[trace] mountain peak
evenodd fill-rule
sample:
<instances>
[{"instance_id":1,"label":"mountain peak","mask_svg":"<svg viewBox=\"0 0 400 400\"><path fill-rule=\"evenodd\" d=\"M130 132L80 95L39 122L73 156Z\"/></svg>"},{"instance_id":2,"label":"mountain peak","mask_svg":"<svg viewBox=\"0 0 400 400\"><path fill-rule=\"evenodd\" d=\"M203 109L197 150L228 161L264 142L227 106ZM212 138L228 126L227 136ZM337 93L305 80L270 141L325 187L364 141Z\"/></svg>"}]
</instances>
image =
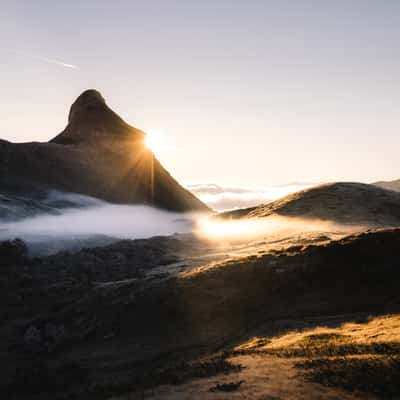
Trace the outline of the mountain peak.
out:
<instances>
[{"instance_id":1,"label":"mountain peak","mask_svg":"<svg viewBox=\"0 0 400 400\"><path fill-rule=\"evenodd\" d=\"M106 102L100 92L94 89L88 89L81 94L75 101L71 106L69 114L68 121L70 123L76 118L78 118L80 114L87 112L92 109L97 109L106 106Z\"/></svg>"},{"instance_id":2,"label":"mountain peak","mask_svg":"<svg viewBox=\"0 0 400 400\"><path fill-rule=\"evenodd\" d=\"M50 141L60 144L76 144L96 141L129 139L132 140L139 139L143 141L145 133L129 125L112 110L108 106L104 98L100 92L94 89L88 89L78 96L70 108L67 127L57 136Z\"/></svg>"},{"instance_id":3,"label":"mountain peak","mask_svg":"<svg viewBox=\"0 0 400 400\"><path fill-rule=\"evenodd\" d=\"M131 204L145 204L172 211L208 210L207 206L179 184L160 163L144 143L145 133L129 125L112 110L108 107L102 95L97 90L91 89L82 93L71 106L67 125L61 133L51 140L51 144L34 142L21 144L0 141L0 187L11 196L37 196L40 200L49 191L55 191L81 194L114 203Z\"/></svg>"}]
</instances>

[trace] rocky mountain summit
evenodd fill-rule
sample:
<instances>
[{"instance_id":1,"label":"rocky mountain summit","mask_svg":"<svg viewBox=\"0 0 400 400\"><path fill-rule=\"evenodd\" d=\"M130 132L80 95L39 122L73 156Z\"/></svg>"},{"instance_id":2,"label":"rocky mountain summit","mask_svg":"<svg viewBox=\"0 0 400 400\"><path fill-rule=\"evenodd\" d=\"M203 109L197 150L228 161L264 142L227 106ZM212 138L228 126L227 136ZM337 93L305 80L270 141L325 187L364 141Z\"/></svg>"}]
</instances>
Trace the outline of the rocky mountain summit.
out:
<instances>
[{"instance_id":1,"label":"rocky mountain summit","mask_svg":"<svg viewBox=\"0 0 400 400\"><path fill-rule=\"evenodd\" d=\"M44 199L50 190L82 194L115 203L138 204L147 204L164 209L181 212L199 210L207 210L206 206L192 194L181 186L167 171L144 144L146 133L129 125L108 107L102 95L97 90L87 90L81 94L71 106L67 126L61 133L47 143L16 143L0 140L0 185L3 195L9 197L18 196L38 200Z\"/></svg>"}]
</instances>

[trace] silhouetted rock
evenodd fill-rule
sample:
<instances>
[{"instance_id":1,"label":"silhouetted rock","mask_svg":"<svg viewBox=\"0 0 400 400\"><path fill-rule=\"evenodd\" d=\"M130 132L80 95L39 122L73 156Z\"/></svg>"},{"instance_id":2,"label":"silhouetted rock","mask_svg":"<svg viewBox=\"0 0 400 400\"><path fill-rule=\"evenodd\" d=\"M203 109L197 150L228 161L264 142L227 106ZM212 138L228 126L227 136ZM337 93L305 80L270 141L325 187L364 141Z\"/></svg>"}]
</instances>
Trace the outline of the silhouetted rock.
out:
<instances>
[{"instance_id":1,"label":"silhouetted rock","mask_svg":"<svg viewBox=\"0 0 400 400\"><path fill-rule=\"evenodd\" d=\"M146 134L140 130L130 126L126 123L114 112L108 107L103 97L98 91L91 89L82 93L71 106L68 118L68 124L64 131L50 141L59 144L76 144L84 142L93 142L92 145L96 146L98 141L111 140L136 140L143 141Z\"/></svg>"},{"instance_id":2,"label":"silhouetted rock","mask_svg":"<svg viewBox=\"0 0 400 400\"><path fill-rule=\"evenodd\" d=\"M28 249L26 245L23 241L19 239L14 239L16 240L11 240L0 242L0 258L1 264L6 265L17 265L27 261Z\"/></svg>"},{"instance_id":3,"label":"silhouetted rock","mask_svg":"<svg viewBox=\"0 0 400 400\"><path fill-rule=\"evenodd\" d=\"M49 190L55 190L83 194L116 203L137 204L147 204L161 208L180 212L198 210L208 210L206 206L191 193L182 187L163 167L144 143L145 133L129 125L108 107L100 93L94 90L88 90L81 94L73 104L69 113L68 124L62 132L48 143L12 143L0 140L0 187L4 196L22 196L37 201L44 200ZM3 214L7 211L4 207Z\"/></svg>"}]
</instances>

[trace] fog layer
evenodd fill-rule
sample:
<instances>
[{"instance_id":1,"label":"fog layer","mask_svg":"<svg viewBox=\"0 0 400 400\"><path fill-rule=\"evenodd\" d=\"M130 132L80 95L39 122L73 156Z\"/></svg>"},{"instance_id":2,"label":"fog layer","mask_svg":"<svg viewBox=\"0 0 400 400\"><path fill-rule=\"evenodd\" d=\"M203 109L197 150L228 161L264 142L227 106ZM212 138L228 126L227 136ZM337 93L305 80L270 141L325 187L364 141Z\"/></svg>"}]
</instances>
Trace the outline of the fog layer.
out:
<instances>
[{"instance_id":1,"label":"fog layer","mask_svg":"<svg viewBox=\"0 0 400 400\"><path fill-rule=\"evenodd\" d=\"M168 212L142 205L121 205L111 204L85 196L70 194L53 193L44 201L48 204L61 204L62 208L57 208L57 215L41 214L13 222L0 222L0 240L12 239L17 237L26 241L32 254L50 254L64 249L75 250L82 247L105 244L117 239L128 239L145 238L158 235L170 235L176 233L186 233L191 232L193 224L190 217L180 214Z\"/></svg>"},{"instance_id":2,"label":"fog layer","mask_svg":"<svg viewBox=\"0 0 400 400\"><path fill-rule=\"evenodd\" d=\"M275 186L257 187L223 186L212 184L204 184L188 185L187 188L211 208L217 211L225 211L240 208L244 208L270 202L294 192L305 189L314 185L306 183L295 183L291 184Z\"/></svg>"}]
</instances>

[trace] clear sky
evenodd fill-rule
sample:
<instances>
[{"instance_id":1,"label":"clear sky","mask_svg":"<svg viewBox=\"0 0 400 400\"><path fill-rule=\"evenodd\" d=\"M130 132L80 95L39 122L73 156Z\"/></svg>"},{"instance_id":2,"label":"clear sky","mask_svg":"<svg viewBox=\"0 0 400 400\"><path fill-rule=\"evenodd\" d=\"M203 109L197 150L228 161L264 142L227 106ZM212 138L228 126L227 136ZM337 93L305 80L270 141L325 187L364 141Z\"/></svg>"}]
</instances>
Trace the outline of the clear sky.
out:
<instances>
[{"instance_id":1,"label":"clear sky","mask_svg":"<svg viewBox=\"0 0 400 400\"><path fill-rule=\"evenodd\" d=\"M400 178L400 45L400 1L338 0L291 0L230 0L135 1L73 0L66 1L44 0L0 0L0 137L12 141L46 141L65 127L69 105L84 89L93 88L100 90L110 106L132 125L142 129L161 133L169 144L157 155L174 176L184 183L207 182L252 186L295 182L315 182L339 180L369 181Z\"/></svg>"}]
</instances>

